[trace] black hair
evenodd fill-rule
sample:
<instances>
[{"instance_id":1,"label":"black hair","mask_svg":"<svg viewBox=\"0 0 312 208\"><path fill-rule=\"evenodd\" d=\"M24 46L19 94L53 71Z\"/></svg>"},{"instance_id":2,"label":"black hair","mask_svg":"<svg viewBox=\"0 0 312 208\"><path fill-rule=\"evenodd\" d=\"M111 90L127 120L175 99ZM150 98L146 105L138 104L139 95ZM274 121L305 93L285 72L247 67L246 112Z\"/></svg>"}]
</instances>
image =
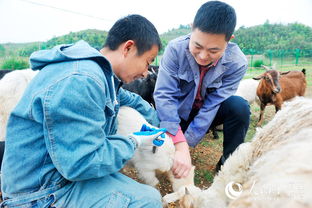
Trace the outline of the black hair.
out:
<instances>
[{"instance_id":1,"label":"black hair","mask_svg":"<svg viewBox=\"0 0 312 208\"><path fill-rule=\"evenodd\" d=\"M235 29L236 23L236 14L234 8L227 4L223 2L217 1L209 1L202 5L197 12L195 17L194 20L192 29L195 30L194 29L198 28L200 31L208 33L219 34L225 34L225 37L226 41L229 41Z\"/></svg>"},{"instance_id":2,"label":"black hair","mask_svg":"<svg viewBox=\"0 0 312 208\"><path fill-rule=\"evenodd\" d=\"M160 51L162 46L161 41L158 33L154 25L148 20L144 17L140 15L133 14L120 19L115 23L109 31L104 47L108 47L111 50L115 50L123 43L129 40L133 40L135 42L138 52L139 57L141 55L152 48L153 44L157 46Z\"/></svg>"}]
</instances>

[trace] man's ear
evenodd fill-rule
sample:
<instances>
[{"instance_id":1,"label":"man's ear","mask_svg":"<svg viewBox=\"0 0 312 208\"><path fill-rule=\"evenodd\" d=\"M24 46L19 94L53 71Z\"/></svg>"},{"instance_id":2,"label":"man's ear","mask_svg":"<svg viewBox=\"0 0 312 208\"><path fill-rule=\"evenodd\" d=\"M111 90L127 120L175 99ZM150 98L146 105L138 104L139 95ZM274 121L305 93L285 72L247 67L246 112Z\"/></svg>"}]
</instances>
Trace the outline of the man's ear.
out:
<instances>
[{"instance_id":1,"label":"man's ear","mask_svg":"<svg viewBox=\"0 0 312 208\"><path fill-rule=\"evenodd\" d=\"M129 40L123 43L122 51L124 56L127 56L131 50L133 50L135 46L135 42L133 40Z\"/></svg>"},{"instance_id":2,"label":"man's ear","mask_svg":"<svg viewBox=\"0 0 312 208\"><path fill-rule=\"evenodd\" d=\"M233 33L230 38L230 40L234 39L235 37L235 35Z\"/></svg>"}]
</instances>

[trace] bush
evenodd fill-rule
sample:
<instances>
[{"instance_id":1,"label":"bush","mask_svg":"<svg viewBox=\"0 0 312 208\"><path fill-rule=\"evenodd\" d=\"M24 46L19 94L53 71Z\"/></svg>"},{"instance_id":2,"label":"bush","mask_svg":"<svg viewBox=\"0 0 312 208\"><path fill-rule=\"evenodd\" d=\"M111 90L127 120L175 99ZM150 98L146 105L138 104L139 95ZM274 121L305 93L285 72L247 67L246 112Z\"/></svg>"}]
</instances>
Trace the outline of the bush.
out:
<instances>
[{"instance_id":1,"label":"bush","mask_svg":"<svg viewBox=\"0 0 312 208\"><path fill-rule=\"evenodd\" d=\"M259 59L261 60L255 60L253 63L253 67L261 67L263 64L264 66L264 64L263 60Z\"/></svg>"},{"instance_id":2,"label":"bush","mask_svg":"<svg viewBox=\"0 0 312 208\"><path fill-rule=\"evenodd\" d=\"M22 69L29 68L29 62L22 58L14 57L15 58L10 58L3 61L3 63L1 67L1 69L11 69L13 70L18 69Z\"/></svg>"}]
</instances>

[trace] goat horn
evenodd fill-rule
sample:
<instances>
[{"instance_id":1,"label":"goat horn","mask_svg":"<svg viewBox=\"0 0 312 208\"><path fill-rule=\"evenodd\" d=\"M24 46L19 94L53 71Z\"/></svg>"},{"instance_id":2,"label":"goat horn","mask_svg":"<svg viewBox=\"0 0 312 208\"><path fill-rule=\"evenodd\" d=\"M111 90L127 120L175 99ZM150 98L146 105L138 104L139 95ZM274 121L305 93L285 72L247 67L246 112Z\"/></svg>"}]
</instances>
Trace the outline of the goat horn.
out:
<instances>
[{"instance_id":1,"label":"goat horn","mask_svg":"<svg viewBox=\"0 0 312 208\"><path fill-rule=\"evenodd\" d=\"M157 74L156 73L153 67L151 67L151 70L153 74Z\"/></svg>"},{"instance_id":2,"label":"goat horn","mask_svg":"<svg viewBox=\"0 0 312 208\"><path fill-rule=\"evenodd\" d=\"M185 195L189 195L190 193L188 189L187 188L186 186L185 189Z\"/></svg>"},{"instance_id":3,"label":"goat horn","mask_svg":"<svg viewBox=\"0 0 312 208\"><path fill-rule=\"evenodd\" d=\"M264 65L260 65L267 71L271 70L270 69L270 68Z\"/></svg>"}]
</instances>

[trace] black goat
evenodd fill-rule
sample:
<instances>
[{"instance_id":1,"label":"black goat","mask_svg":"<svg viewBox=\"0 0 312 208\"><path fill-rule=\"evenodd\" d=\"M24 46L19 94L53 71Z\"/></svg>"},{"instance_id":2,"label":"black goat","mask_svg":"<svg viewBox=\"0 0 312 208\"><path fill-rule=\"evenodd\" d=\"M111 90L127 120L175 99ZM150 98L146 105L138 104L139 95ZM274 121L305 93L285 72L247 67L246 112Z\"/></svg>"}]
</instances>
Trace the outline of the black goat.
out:
<instances>
[{"instance_id":1,"label":"black goat","mask_svg":"<svg viewBox=\"0 0 312 208\"><path fill-rule=\"evenodd\" d=\"M1 79L8 73L14 71L12 70L0 70L0 79Z\"/></svg>"},{"instance_id":2,"label":"black goat","mask_svg":"<svg viewBox=\"0 0 312 208\"><path fill-rule=\"evenodd\" d=\"M127 84L123 84L122 87L123 88L127 90L135 93L139 95L145 100L149 103L153 105L155 108L155 103L153 98L153 94L155 87L157 76L158 70L158 66L149 66L148 72L149 70L149 72L146 78L144 78L138 79L132 82Z\"/></svg>"}]
</instances>

